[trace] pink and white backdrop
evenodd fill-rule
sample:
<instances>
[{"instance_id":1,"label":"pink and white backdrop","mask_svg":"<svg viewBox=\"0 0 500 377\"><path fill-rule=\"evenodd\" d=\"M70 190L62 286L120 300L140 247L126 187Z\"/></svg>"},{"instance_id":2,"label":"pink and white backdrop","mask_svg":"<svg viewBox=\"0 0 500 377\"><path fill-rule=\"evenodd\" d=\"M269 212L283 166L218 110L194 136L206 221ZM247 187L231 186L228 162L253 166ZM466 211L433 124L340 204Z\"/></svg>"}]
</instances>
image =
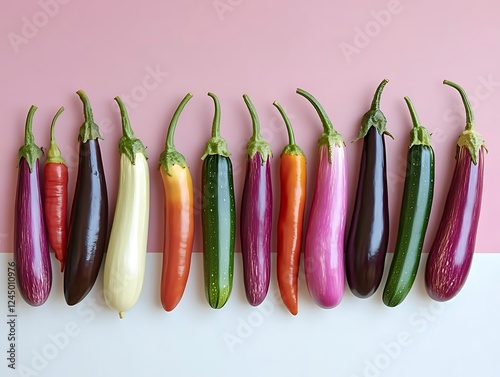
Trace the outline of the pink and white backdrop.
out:
<instances>
[{"instance_id":1,"label":"pink and white backdrop","mask_svg":"<svg viewBox=\"0 0 500 377\"><path fill-rule=\"evenodd\" d=\"M83 120L81 104L75 92L80 88L87 92L104 139L101 143L112 215L115 203L119 170L118 140L122 133L114 97L119 94L126 102L134 131L147 147L151 172L151 204L147 275L142 298L122 322L99 299L100 282L81 307L67 308L62 295L62 276L55 271L53 292L43 308L30 308L18 300L17 372L7 368L7 360L1 361L2 374L57 376L70 370L72 375L134 375L140 372L170 371L176 375L277 373L351 376L494 375L500 330L494 314L500 307L498 269L500 265L497 216L500 210L500 183L496 166L500 154L498 115L500 96L500 33L497 2L490 0L444 2L401 0L330 2L317 0L273 1L254 0L114 1L43 0L26 2L0 0L0 142L3 170L0 188L0 277L7 282L7 262L12 259L14 202L17 174L17 152L22 143L25 118L30 105L38 105L33 128L38 145L47 147L50 121L60 105L66 108L57 125L57 140L70 169L70 200L74 187L78 157L77 132ZM203 298L200 221L197 215L195 253L190 281L183 301L173 313L164 313L158 300L162 239L162 188L157 163L164 144L168 123L177 104L188 91L195 95L183 112L176 133L176 147L188 160L199 200L201 154L209 137L214 104L206 94L210 90L218 95L222 106L221 134L227 139L234 166L237 199L241 196L245 167L245 145L251 133L251 122L241 94L248 93L258 110L263 134L274 150L273 175L278 176L279 155L287 140L286 130L272 102L278 100L290 115L298 142L308 157L308 189L311 194L317 165L316 142L323 129L312 107L294 92L299 86L317 97L346 141L349 166L350 206L352 210L362 142L351 144L379 81L389 79L380 104L395 140L386 140L387 150L391 225L390 252L394 249L404 177L410 120L403 96L410 96L424 125L431 131L436 157L436 182L434 203L424 252L430 248L453 172L455 144L464 124L464 110L458 93L442 84L443 78L455 81L467 90L474 109L477 129L484 135L489 151L486 160L483 202L474 263L467 285L457 298L446 304L433 304L424 291L420 274L414 290L400 308L386 309L380 301L380 292L368 300L357 300L347 291L340 307L325 311L313 305L302 278L299 316L292 319L275 296L277 289L274 279L264 308L252 308L245 302L240 261L237 257L233 297L225 308L217 312L209 309ZM278 180L274 179L275 222L279 203ZM6 312L6 294L0 294L0 312ZM5 335L0 338L1 349L8 347Z\"/></svg>"}]
</instances>

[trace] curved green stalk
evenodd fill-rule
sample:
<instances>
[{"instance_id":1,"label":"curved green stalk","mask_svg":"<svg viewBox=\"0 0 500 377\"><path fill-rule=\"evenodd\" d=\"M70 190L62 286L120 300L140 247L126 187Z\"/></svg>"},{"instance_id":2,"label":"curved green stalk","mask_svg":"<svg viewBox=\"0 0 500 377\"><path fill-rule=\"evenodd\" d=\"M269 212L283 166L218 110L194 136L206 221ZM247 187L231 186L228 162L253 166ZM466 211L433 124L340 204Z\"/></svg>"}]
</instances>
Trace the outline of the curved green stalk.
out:
<instances>
[{"instance_id":1,"label":"curved green stalk","mask_svg":"<svg viewBox=\"0 0 500 377\"><path fill-rule=\"evenodd\" d=\"M379 85L374 95L371 106L370 110L364 114L361 123L361 127L358 136L354 141L356 141L365 137L371 127L375 127L380 135L386 135L394 139L392 135L386 130L386 125L387 121L384 115L380 110L380 101L382 92L385 86L389 82L385 78Z\"/></svg>"},{"instance_id":2,"label":"curved green stalk","mask_svg":"<svg viewBox=\"0 0 500 377\"><path fill-rule=\"evenodd\" d=\"M282 154L299 155L305 155L301 149L295 142L295 137L293 129L289 118L282 107L277 101L274 101L273 104L278 110L283 118L287 130L289 141L288 145L283 150Z\"/></svg>"},{"instance_id":3,"label":"curved green stalk","mask_svg":"<svg viewBox=\"0 0 500 377\"><path fill-rule=\"evenodd\" d=\"M215 154L227 157L231 156L230 155L227 146L226 140L220 136L220 104L218 99L216 95L209 92L208 95L214 100L215 109L212 127L212 135L211 139L207 142L205 151L201 158L203 160L209 155L215 155Z\"/></svg>"},{"instance_id":4,"label":"curved green stalk","mask_svg":"<svg viewBox=\"0 0 500 377\"><path fill-rule=\"evenodd\" d=\"M120 109L121 116L122 122L122 131L123 135L119 141L119 149L120 153L125 154L130 160L134 165L135 163L136 153L142 153L147 159L146 149L141 140L135 137L132 129L130 123L127 111L125 106L122 100L118 96L114 98L118 105Z\"/></svg>"},{"instance_id":5,"label":"curved green stalk","mask_svg":"<svg viewBox=\"0 0 500 377\"><path fill-rule=\"evenodd\" d=\"M81 127L79 131L78 137L79 141L84 143L92 139L102 139L100 134L98 125L94 122L92 110L90 103L88 98L83 90L76 91L83 103L84 117L84 122Z\"/></svg>"},{"instance_id":6,"label":"curved green stalk","mask_svg":"<svg viewBox=\"0 0 500 377\"><path fill-rule=\"evenodd\" d=\"M430 146L430 134L426 128L422 126L420 122L417 114L409 97L404 97L408 107L412 121L413 126L410 135L410 144L409 148L415 145L421 145Z\"/></svg>"},{"instance_id":7,"label":"curved green stalk","mask_svg":"<svg viewBox=\"0 0 500 377\"><path fill-rule=\"evenodd\" d=\"M458 147L465 146L468 150L471 156L473 162L476 166L479 156L480 147L484 147L487 152L484 139L481 134L475 130L474 123L474 117L471 105L468 99L468 97L465 91L462 87L455 83L444 79L443 84L450 86L456 89L460 93L462 100L464 104L466 115L466 124L465 129L460 136L457 143Z\"/></svg>"},{"instance_id":8,"label":"curved green stalk","mask_svg":"<svg viewBox=\"0 0 500 377\"><path fill-rule=\"evenodd\" d=\"M253 158L258 151L261 157L261 163L263 166L268 159L268 157L272 157L272 152L269 144L263 138L260 132L260 124L258 116L254 106L247 94L244 94L243 97L251 116L252 121L253 133L247 145L247 153L250 158Z\"/></svg>"},{"instance_id":9,"label":"curved green stalk","mask_svg":"<svg viewBox=\"0 0 500 377\"><path fill-rule=\"evenodd\" d=\"M317 112L321 120L324 130L323 134L321 136L318 141L318 146L320 147L326 145L328 149L329 155L329 161L331 164L331 158L334 146L343 147L345 144L341 134L334 129L332 124L328 116L323 108L319 102L309 93L299 88L296 91L296 93L306 98L313 106Z\"/></svg>"},{"instance_id":10,"label":"curved green stalk","mask_svg":"<svg viewBox=\"0 0 500 377\"><path fill-rule=\"evenodd\" d=\"M60 115L64 110L64 107L61 107L57 112L54 117L51 124L50 133L50 145L47 154L47 158L46 163L61 163L66 165L66 163L56 142L55 135L55 125L57 120Z\"/></svg>"},{"instance_id":11,"label":"curved green stalk","mask_svg":"<svg viewBox=\"0 0 500 377\"><path fill-rule=\"evenodd\" d=\"M188 165L187 164L184 156L177 151L174 145L174 135L175 131L180 115L188 101L193 97L192 93L187 93L186 95L179 104L174 113L170 122L167 134L165 146L165 150L161 153L159 162L159 166L164 168L167 174L171 176L170 170L170 166L176 165L176 164L184 168Z\"/></svg>"},{"instance_id":12,"label":"curved green stalk","mask_svg":"<svg viewBox=\"0 0 500 377\"><path fill-rule=\"evenodd\" d=\"M35 144L34 140L34 136L32 130L32 123L34 114L37 109L37 106L32 105L29 110L25 126L25 132L24 145L19 149L18 156L18 162L23 158L27 161L30 171L32 171L37 159L39 159L41 155L41 149Z\"/></svg>"}]
</instances>

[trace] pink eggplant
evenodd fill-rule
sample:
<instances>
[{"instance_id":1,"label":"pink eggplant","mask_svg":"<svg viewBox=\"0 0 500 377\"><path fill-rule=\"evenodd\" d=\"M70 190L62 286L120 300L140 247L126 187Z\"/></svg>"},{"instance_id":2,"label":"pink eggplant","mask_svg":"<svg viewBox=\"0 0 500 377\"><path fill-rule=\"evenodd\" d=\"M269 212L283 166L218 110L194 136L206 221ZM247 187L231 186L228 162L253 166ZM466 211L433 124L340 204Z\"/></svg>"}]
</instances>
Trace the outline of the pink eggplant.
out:
<instances>
[{"instance_id":1,"label":"pink eggplant","mask_svg":"<svg viewBox=\"0 0 500 377\"><path fill-rule=\"evenodd\" d=\"M32 129L32 120L37 107L31 106L27 118L25 130L25 143L19 150L19 168L15 206L14 235L14 257L15 261L18 287L22 297L29 305L40 306L47 300L52 286L52 273L46 228L43 212L41 195L39 158L41 154L40 148L35 144Z\"/></svg>"},{"instance_id":2,"label":"pink eggplant","mask_svg":"<svg viewBox=\"0 0 500 377\"><path fill-rule=\"evenodd\" d=\"M244 95L243 97L251 115L253 127L253 133L247 145L247 153L248 161L242 199L241 216L241 247L243 259L245 291L248 302L254 306L259 305L266 297L270 281L270 252L272 221L272 191L270 161L272 154L269 144L264 141L260 132L259 120L254 107L248 96Z\"/></svg>"},{"instance_id":3,"label":"pink eggplant","mask_svg":"<svg viewBox=\"0 0 500 377\"><path fill-rule=\"evenodd\" d=\"M481 206L483 183L484 157L485 147L483 138L474 128L473 113L465 91L455 83L445 80L444 83L458 90L464 103L466 114L466 124L465 129L460 136L457 143L456 164L441 220L437 233L429 253L425 274L425 281L426 289L430 297L437 301L446 301L456 296L465 283L470 269L474 251Z\"/></svg>"},{"instance_id":4,"label":"pink eggplant","mask_svg":"<svg viewBox=\"0 0 500 377\"><path fill-rule=\"evenodd\" d=\"M316 110L322 122L324 131L318 142L319 154L319 162L317 179L306 234L304 257L306 283L310 294L319 306L325 308L332 308L339 304L343 297L345 276L344 267L344 239L348 195L347 188L347 170L345 144L342 137L333 127L331 122L323 108L312 95L301 89L297 89L297 93L309 100Z\"/></svg>"}]
</instances>

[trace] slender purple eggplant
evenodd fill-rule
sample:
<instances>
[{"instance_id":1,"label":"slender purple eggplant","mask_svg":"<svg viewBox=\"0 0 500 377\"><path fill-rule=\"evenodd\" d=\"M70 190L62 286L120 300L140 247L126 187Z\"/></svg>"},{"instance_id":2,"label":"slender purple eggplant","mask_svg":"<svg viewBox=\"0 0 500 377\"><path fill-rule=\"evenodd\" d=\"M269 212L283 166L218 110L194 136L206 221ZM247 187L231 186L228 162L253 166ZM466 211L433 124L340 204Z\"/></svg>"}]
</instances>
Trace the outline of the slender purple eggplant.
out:
<instances>
[{"instance_id":1,"label":"slender purple eggplant","mask_svg":"<svg viewBox=\"0 0 500 377\"><path fill-rule=\"evenodd\" d=\"M272 202L271 161L272 153L269 144L262 138L258 116L250 98L246 95L242 95L251 115L253 130L252 136L247 144L247 167L241 206L241 218L240 225L245 289L248 302L253 306L260 305L267 295L270 281L270 256L272 220Z\"/></svg>"},{"instance_id":2,"label":"slender purple eggplant","mask_svg":"<svg viewBox=\"0 0 500 377\"><path fill-rule=\"evenodd\" d=\"M384 135L392 136L386 129L386 118L379 108L381 92L389 80L383 80L378 87L375 94L369 111L365 113L362 119L360 131L356 140L363 139L363 147L354 209L346 244L346 273L349 286L354 295L361 298L368 298L377 290L382 278L389 237L389 216L385 142Z\"/></svg>"},{"instance_id":3,"label":"slender purple eggplant","mask_svg":"<svg viewBox=\"0 0 500 377\"><path fill-rule=\"evenodd\" d=\"M41 153L40 148L35 144L32 129L33 116L38 107L32 105L27 116L25 131L25 141L18 154L19 160L17 189L15 203L14 236L14 259L16 267L17 283L22 297L29 305L40 306L47 300L52 286L52 272L44 214L42 206L39 160Z\"/></svg>"},{"instance_id":4,"label":"slender purple eggplant","mask_svg":"<svg viewBox=\"0 0 500 377\"><path fill-rule=\"evenodd\" d=\"M297 89L297 93L310 101L320 117L324 130L318 142L319 156L318 172L306 235L304 255L306 282L310 294L319 306L325 308L332 308L339 304L343 297L345 280L344 263L344 239L348 196L347 169L345 144L341 135L334 128L328 116L317 100L309 93L301 89Z\"/></svg>"},{"instance_id":5,"label":"slender purple eggplant","mask_svg":"<svg viewBox=\"0 0 500 377\"><path fill-rule=\"evenodd\" d=\"M98 126L94 123L92 111L88 98L82 90L77 92L83 103L85 120L79 131L79 162L77 178L70 219L67 252L64 273L64 295L68 305L74 305L81 301L91 290L97 278L104 254L106 244L108 217L108 204L107 191L101 153L98 139L101 138Z\"/></svg>"},{"instance_id":6,"label":"slender purple eggplant","mask_svg":"<svg viewBox=\"0 0 500 377\"><path fill-rule=\"evenodd\" d=\"M464 103L466 114L466 125L457 142L456 165L438 230L428 256L425 275L426 290L431 298L437 301L446 301L456 296L465 283L472 263L480 214L483 185L484 157L485 145L483 137L475 130L473 112L467 96L463 88L452 82L445 80L444 83L458 90Z\"/></svg>"}]
</instances>

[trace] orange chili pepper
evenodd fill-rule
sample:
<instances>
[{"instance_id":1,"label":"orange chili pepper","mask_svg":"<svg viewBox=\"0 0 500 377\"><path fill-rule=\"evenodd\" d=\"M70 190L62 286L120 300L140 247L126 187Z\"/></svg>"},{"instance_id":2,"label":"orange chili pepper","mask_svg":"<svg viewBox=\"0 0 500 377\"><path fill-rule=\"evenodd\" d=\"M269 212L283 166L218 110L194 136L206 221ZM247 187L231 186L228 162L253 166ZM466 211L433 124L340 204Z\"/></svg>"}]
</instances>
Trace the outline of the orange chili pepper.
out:
<instances>
[{"instance_id":1,"label":"orange chili pepper","mask_svg":"<svg viewBox=\"0 0 500 377\"><path fill-rule=\"evenodd\" d=\"M68 169L55 140L54 130L56 121L60 114L65 110L62 106L54 117L51 125L50 136L50 144L44 169L44 187L45 193L44 204L44 208L48 237L50 245L54 251L56 259L61 262L61 273L64 269L64 265L67 243L67 224L66 226L68 187Z\"/></svg>"},{"instance_id":2,"label":"orange chili pepper","mask_svg":"<svg viewBox=\"0 0 500 377\"><path fill-rule=\"evenodd\" d=\"M284 149L281 155L280 166L281 201L278 222L277 253L277 269L278 283L281 296L285 305L292 314L296 315L298 311L298 278L302 240L302 234L304 211L306 196L306 159L304 153L295 142L293 130L289 119L280 105L275 101L273 106L277 107L283 118L287 128L289 139L289 143Z\"/></svg>"},{"instance_id":3,"label":"orange chili pepper","mask_svg":"<svg viewBox=\"0 0 500 377\"><path fill-rule=\"evenodd\" d=\"M164 213L165 217L164 229L164 241L161 286L161 300L164 310L169 311L174 309L182 298L186 285L189 273L194 235L194 198L192 178L184 157L174 147L173 139L177 121L185 105L193 96L189 92L180 103L173 116L168 131L165 150L160 157L160 172L163 183L165 199Z\"/></svg>"}]
</instances>

